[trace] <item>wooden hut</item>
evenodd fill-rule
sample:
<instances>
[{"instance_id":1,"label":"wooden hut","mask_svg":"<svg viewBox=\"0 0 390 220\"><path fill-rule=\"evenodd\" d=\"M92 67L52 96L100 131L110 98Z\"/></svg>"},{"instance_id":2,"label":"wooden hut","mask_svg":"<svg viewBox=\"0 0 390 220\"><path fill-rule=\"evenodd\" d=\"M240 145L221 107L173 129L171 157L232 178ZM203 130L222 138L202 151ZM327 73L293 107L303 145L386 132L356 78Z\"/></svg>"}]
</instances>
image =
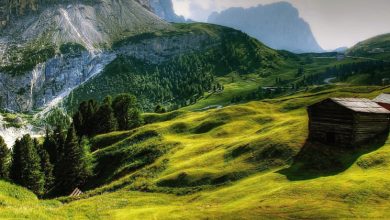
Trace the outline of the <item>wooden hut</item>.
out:
<instances>
[{"instance_id":1,"label":"wooden hut","mask_svg":"<svg viewBox=\"0 0 390 220\"><path fill-rule=\"evenodd\" d=\"M373 101L377 103L388 110L390 110L390 94L383 93L385 94L382 94L375 98Z\"/></svg>"},{"instance_id":2,"label":"wooden hut","mask_svg":"<svg viewBox=\"0 0 390 220\"><path fill-rule=\"evenodd\" d=\"M390 111L384 108L375 102L368 99L344 98L330 98L315 104L308 107L309 121L309 140L316 141L332 145L351 145L363 142L389 131L390 119Z\"/></svg>"},{"instance_id":3,"label":"wooden hut","mask_svg":"<svg viewBox=\"0 0 390 220\"><path fill-rule=\"evenodd\" d=\"M75 188L69 196L70 197L78 197L82 195L83 193L79 188Z\"/></svg>"}]
</instances>

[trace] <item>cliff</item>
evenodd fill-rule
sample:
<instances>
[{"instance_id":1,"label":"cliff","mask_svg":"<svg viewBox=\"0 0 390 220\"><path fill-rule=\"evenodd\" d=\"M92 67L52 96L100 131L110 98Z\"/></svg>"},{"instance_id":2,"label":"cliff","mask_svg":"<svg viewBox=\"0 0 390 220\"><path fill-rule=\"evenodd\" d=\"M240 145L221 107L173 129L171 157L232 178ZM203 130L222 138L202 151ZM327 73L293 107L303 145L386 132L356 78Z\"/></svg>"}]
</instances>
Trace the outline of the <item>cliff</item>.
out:
<instances>
[{"instance_id":1,"label":"cliff","mask_svg":"<svg viewBox=\"0 0 390 220\"><path fill-rule=\"evenodd\" d=\"M317 42L308 23L299 17L299 13L297 9L293 7L290 3L284 2L281 2L268 5L259 5L259 6L246 9L242 8L231 8L221 12L222 13L214 13L209 17L208 22L234 28L240 30L261 41L274 49L285 50L298 53L307 52L322 52L323 50Z\"/></svg>"},{"instance_id":2,"label":"cliff","mask_svg":"<svg viewBox=\"0 0 390 220\"><path fill-rule=\"evenodd\" d=\"M12 9L10 14L2 14L4 18L12 18L0 33L0 108L6 108L18 111L26 111L44 106L65 96L72 89L97 74L111 61L115 58L115 54L110 49L113 43L129 37L145 33L172 29L171 25L161 19L134 0L119 1L109 0L104 0L94 3L80 1L72 4L63 2L59 3L52 2L48 4L35 1L19 2L18 6L10 2ZM3 24L8 20L2 20Z\"/></svg>"},{"instance_id":3,"label":"cliff","mask_svg":"<svg viewBox=\"0 0 390 220\"><path fill-rule=\"evenodd\" d=\"M186 20L183 16L178 16L175 12L173 6L172 0L150 0L150 6L153 12L161 18L169 22L183 23L187 21Z\"/></svg>"}]
</instances>

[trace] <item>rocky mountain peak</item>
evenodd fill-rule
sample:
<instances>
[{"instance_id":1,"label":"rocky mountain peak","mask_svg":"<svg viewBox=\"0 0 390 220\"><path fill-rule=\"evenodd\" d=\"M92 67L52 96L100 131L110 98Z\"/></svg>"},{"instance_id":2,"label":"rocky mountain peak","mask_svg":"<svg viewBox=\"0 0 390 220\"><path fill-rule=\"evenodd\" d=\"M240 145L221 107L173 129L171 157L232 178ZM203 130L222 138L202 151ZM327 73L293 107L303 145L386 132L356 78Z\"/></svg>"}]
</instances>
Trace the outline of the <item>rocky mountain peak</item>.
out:
<instances>
[{"instance_id":1,"label":"rocky mountain peak","mask_svg":"<svg viewBox=\"0 0 390 220\"><path fill-rule=\"evenodd\" d=\"M267 5L259 5L255 7L247 8L230 8L219 13L216 12L209 16L208 22L226 26L241 30L271 47L275 49L286 50L299 53L304 52L322 52L323 50L317 42L312 32L309 24L299 16L299 12L292 4L285 2L280 2Z\"/></svg>"}]
</instances>

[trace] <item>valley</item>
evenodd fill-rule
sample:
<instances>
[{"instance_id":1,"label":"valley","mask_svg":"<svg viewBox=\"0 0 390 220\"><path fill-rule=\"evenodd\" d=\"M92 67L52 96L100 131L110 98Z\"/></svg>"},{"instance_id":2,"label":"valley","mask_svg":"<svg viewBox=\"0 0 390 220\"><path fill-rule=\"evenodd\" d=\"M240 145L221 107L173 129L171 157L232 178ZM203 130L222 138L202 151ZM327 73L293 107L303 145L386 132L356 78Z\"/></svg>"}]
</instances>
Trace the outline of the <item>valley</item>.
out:
<instances>
[{"instance_id":1,"label":"valley","mask_svg":"<svg viewBox=\"0 0 390 220\"><path fill-rule=\"evenodd\" d=\"M179 111L161 115L151 114L143 116L151 123L133 132L119 132L95 137L94 143L101 148L93 153L103 162L108 155L117 156L119 164L112 164L112 173L120 173L132 166L131 161L120 159L125 151L130 152L145 148L165 149L163 154L141 168L110 179L104 178L93 182L110 183L90 191L75 201L63 198L66 203L62 205L58 200L38 201L35 196L19 189L18 194L11 193L18 187L4 183L9 192L2 191L2 199L6 205L1 208L1 218L19 217L22 206L24 215L41 219L65 216L72 218L141 218L153 215L157 218L174 218L185 219L190 216L200 218L211 216L218 218L233 218L237 215L247 218L262 216L269 218L298 218L310 216L327 218L378 217L387 212L386 185L390 180L380 174L388 169L387 154L388 141L379 148L374 146L369 152L359 150L338 159L344 168L336 173L327 174L327 170L315 170L315 176L300 176L291 171L291 163L305 142L307 135L307 119L305 106L327 97L363 97L372 98L383 92L389 92L389 88L373 87L351 87L313 91L267 100L200 112ZM156 134L133 145L127 145L141 134L155 132ZM110 140L108 145L104 145L105 140ZM321 207L316 201L321 201Z\"/></svg>"},{"instance_id":2,"label":"valley","mask_svg":"<svg viewBox=\"0 0 390 220\"><path fill-rule=\"evenodd\" d=\"M390 169L390 141L388 131L366 142L346 146L336 144L335 134L324 133L325 142L309 140L309 106L330 98L367 98L355 108L378 108L387 115L382 103L369 101L383 94L390 94L390 39L388 34L371 38L341 52L324 52L314 38L309 26L289 2L246 9L227 9L210 17L216 23L238 28L251 22L245 21L237 27L222 18L230 14L259 11L265 14L280 10L287 16L263 21L261 27L272 26L272 32L266 28L257 30L268 34L264 43L242 31L220 25L196 22L175 14L172 1L155 0L47 1L24 0L0 5L0 219L280 219L315 219L384 218L390 216L390 177L386 174ZM282 35L287 29L293 38ZM70 194L79 190L78 196Z\"/></svg>"}]
</instances>

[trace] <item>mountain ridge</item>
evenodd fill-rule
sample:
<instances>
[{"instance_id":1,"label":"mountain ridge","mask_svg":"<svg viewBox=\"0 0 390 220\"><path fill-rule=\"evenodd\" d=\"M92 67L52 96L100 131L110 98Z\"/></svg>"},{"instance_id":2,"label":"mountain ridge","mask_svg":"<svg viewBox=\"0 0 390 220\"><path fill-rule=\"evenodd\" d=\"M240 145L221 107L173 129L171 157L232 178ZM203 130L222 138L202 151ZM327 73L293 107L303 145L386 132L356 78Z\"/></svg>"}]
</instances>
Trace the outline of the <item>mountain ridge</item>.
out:
<instances>
[{"instance_id":1,"label":"mountain ridge","mask_svg":"<svg viewBox=\"0 0 390 220\"><path fill-rule=\"evenodd\" d=\"M147 5L143 5L134 0L124 1L102 0L104 1L91 5L78 3L69 5L55 4L31 14L27 14L8 25L0 35L0 47L4 48L0 54L2 58L0 68L0 107L22 112L35 110L44 107L43 114L55 106L74 89L100 74L106 66L118 57L123 55L137 58L153 64L158 64L168 57L201 51L226 41L219 36L225 32L231 32L233 36L241 36L242 42L235 42L236 46L245 45L249 42L259 48L252 53L263 53L266 59L269 49L259 43L253 43L251 39L238 31L213 25L199 25L195 24L182 28L166 22L147 9ZM242 51L237 51L237 60L230 63L240 63L243 67L251 64L242 62L242 60L250 61ZM132 39L130 45L121 45L117 43L127 39ZM264 59L260 56L258 64ZM192 90L197 91L198 87ZM207 65L215 65L211 63Z\"/></svg>"},{"instance_id":2,"label":"mountain ridge","mask_svg":"<svg viewBox=\"0 0 390 220\"><path fill-rule=\"evenodd\" d=\"M153 12L161 18L169 22L182 23L189 22L182 16L180 16L175 13L173 6L172 0L149 0Z\"/></svg>"},{"instance_id":3,"label":"mountain ridge","mask_svg":"<svg viewBox=\"0 0 390 220\"><path fill-rule=\"evenodd\" d=\"M65 96L69 90L89 79L100 72L107 64L113 60L113 55L109 51L113 43L127 37L153 31L172 29L171 25L158 17L133 0L125 1L102 0L95 4L84 4L80 2L76 4L51 4L32 13L28 13L13 20L0 33L0 82L2 86L0 90L0 106L17 111L28 111L47 104L59 97ZM37 93L46 95L38 97Z\"/></svg>"},{"instance_id":4,"label":"mountain ridge","mask_svg":"<svg viewBox=\"0 0 390 220\"><path fill-rule=\"evenodd\" d=\"M228 9L219 13L215 12L209 16L208 22L222 25L238 29L243 31L274 49L285 50L297 53L308 52L322 52L324 51L317 42L310 28L310 25L299 16L298 10L289 3L285 2L280 2L267 5L260 5L246 9L237 7Z\"/></svg>"},{"instance_id":5,"label":"mountain ridge","mask_svg":"<svg viewBox=\"0 0 390 220\"><path fill-rule=\"evenodd\" d=\"M353 46L346 51L347 54L353 56L364 56L371 57L379 59L384 59L388 61L389 61L390 57L390 33L386 33L388 34L384 34L378 35L362 41Z\"/></svg>"}]
</instances>

